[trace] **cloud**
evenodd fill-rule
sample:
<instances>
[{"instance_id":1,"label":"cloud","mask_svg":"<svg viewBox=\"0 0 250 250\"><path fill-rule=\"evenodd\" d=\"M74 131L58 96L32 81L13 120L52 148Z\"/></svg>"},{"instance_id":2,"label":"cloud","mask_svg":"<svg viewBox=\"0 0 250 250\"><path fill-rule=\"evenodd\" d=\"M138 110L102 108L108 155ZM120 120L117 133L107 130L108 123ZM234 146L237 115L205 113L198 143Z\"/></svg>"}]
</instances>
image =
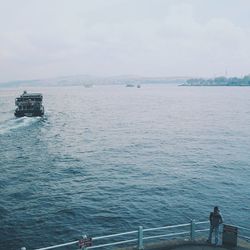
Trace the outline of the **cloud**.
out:
<instances>
[{"instance_id":1,"label":"cloud","mask_svg":"<svg viewBox=\"0 0 250 250\"><path fill-rule=\"evenodd\" d=\"M5 6L0 11L0 67L2 71L0 80L5 80L25 78L35 78L71 74L86 74L103 75L134 74L158 76L184 75L198 75L211 76L224 73L226 68L232 75L236 75L249 73L250 63L248 56L250 49L250 32L248 27L234 18L229 18L226 11L222 8L219 16L210 15L195 1L145 1L114 0L106 1L77 1L57 1L18 1L10 0L10 2L0 4ZM210 8L217 7L216 2L209 0Z\"/></svg>"}]
</instances>

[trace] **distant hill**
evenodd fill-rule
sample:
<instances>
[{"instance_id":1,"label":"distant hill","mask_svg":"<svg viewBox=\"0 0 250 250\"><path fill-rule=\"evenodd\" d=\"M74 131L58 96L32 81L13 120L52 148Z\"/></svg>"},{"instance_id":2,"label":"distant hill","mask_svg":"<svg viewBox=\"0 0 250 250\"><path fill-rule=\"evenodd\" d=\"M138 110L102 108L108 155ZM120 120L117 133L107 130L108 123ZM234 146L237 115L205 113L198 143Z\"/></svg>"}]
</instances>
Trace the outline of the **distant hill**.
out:
<instances>
[{"instance_id":1,"label":"distant hill","mask_svg":"<svg viewBox=\"0 0 250 250\"><path fill-rule=\"evenodd\" d=\"M98 77L87 75L76 75L74 76L66 76L51 78L42 79L26 80L21 80L4 82L0 83L0 87L10 87L8 88L17 87L24 87L28 86L33 87L40 86L38 87L47 86L85 86L98 85L125 84L123 85L130 84L169 84L173 83L178 84L183 84L190 78L186 77L144 77L132 75L126 75L106 77Z\"/></svg>"},{"instance_id":2,"label":"distant hill","mask_svg":"<svg viewBox=\"0 0 250 250\"><path fill-rule=\"evenodd\" d=\"M211 79L197 78L189 79L185 82L187 83L182 84L182 86L250 86L250 75L247 75L241 78L233 77L228 78L221 76L222 77L210 78Z\"/></svg>"}]
</instances>

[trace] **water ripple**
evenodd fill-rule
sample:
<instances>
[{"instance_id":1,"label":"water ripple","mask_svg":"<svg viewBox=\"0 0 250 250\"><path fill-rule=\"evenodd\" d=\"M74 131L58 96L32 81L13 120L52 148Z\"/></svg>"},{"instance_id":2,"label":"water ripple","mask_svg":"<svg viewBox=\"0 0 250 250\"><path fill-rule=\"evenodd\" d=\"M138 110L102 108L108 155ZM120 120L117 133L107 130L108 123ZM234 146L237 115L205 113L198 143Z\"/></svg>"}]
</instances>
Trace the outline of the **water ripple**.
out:
<instances>
[{"instance_id":1,"label":"water ripple","mask_svg":"<svg viewBox=\"0 0 250 250\"><path fill-rule=\"evenodd\" d=\"M0 178L0 192L1 196L0 215L1 222L0 235L0 245L7 249L19 249L22 245L30 249L74 240L84 233L94 236L137 229L138 225L152 227L189 222L191 218L206 220L210 211L215 204L220 206L226 222L235 223L247 226L245 221L250 221L249 213L250 209L248 201L249 191L250 133L249 129L250 119L250 100L247 93L240 89L227 89L226 94L214 88L183 88L148 85L134 92L115 86L97 87L88 92L83 88L60 89L52 88L43 90L46 112L45 118L13 118L12 95L5 94L5 98L1 99L1 104L7 111L0 114L0 165L2 166Z\"/></svg>"}]
</instances>

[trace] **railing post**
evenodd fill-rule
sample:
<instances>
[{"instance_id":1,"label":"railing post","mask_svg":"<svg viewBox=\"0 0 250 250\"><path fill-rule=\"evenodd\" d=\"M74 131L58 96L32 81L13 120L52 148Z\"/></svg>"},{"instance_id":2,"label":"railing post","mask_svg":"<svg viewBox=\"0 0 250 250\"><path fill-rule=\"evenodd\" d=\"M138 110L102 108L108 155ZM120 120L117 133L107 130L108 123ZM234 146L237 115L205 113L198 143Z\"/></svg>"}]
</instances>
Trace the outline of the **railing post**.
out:
<instances>
[{"instance_id":1,"label":"railing post","mask_svg":"<svg viewBox=\"0 0 250 250\"><path fill-rule=\"evenodd\" d=\"M138 249L141 250L143 249L143 227L141 226L139 226L138 231Z\"/></svg>"},{"instance_id":2,"label":"railing post","mask_svg":"<svg viewBox=\"0 0 250 250\"><path fill-rule=\"evenodd\" d=\"M192 242L195 238L195 221L193 218L190 223L190 238Z\"/></svg>"}]
</instances>

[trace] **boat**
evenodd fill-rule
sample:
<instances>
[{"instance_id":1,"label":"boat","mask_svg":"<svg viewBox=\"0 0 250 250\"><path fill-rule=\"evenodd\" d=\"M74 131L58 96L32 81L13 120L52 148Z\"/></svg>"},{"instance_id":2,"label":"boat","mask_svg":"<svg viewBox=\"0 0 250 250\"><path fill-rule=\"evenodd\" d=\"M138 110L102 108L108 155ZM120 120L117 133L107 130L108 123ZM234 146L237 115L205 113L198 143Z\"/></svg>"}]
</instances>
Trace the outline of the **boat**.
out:
<instances>
[{"instance_id":1,"label":"boat","mask_svg":"<svg viewBox=\"0 0 250 250\"><path fill-rule=\"evenodd\" d=\"M134 84L126 84L126 87L134 87Z\"/></svg>"},{"instance_id":2,"label":"boat","mask_svg":"<svg viewBox=\"0 0 250 250\"><path fill-rule=\"evenodd\" d=\"M86 88L90 88L93 87L93 84L89 83L88 83L84 84L85 89Z\"/></svg>"},{"instance_id":3,"label":"boat","mask_svg":"<svg viewBox=\"0 0 250 250\"><path fill-rule=\"evenodd\" d=\"M15 105L18 107L15 109L15 113L14 113L16 117L21 117L26 116L30 117L39 116L43 116L44 114L44 106L42 105L43 95L40 93L27 93L27 91L24 91L22 95L21 95L15 99Z\"/></svg>"}]
</instances>

